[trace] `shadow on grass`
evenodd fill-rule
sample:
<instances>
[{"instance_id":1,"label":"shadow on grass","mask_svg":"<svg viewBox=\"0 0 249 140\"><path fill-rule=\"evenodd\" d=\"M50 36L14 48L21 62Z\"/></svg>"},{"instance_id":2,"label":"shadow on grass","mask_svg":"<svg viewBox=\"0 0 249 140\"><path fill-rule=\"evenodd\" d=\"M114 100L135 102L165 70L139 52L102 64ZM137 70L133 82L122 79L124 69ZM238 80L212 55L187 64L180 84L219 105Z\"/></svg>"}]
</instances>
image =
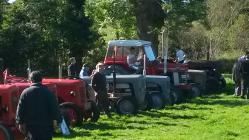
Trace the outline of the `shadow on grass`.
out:
<instances>
[{"instance_id":1,"label":"shadow on grass","mask_svg":"<svg viewBox=\"0 0 249 140\"><path fill-rule=\"evenodd\" d=\"M150 111L142 112L138 115L149 116L151 118L156 118L165 117L173 119L202 119L200 116L196 115L183 115L175 114L171 113L161 112L157 110L154 110Z\"/></svg>"},{"instance_id":2,"label":"shadow on grass","mask_svg":"<svg viewBox=\"0 0 249 140\"><path fill-rule=\"evenodd\" d=\"M173 106L169 106L168 109L169 109L173 110L171 109L176 110L212 110L212 108L205 107L203 106L198 106L200 105L193 107L192 107L188 105L182 104L183 105ZM191 101L191 103L194 103L194 101Z\"/></svg>"},{"instance_id":3,"label":"shadow on grass","mask_svg":"<svg viewBox=\"0 0 249 140\"><path fill-rule=\"evenodd\" d=\"M74 129L70 129L70 135L68 136L60 134L62 133L58 134L58 133L54 135L55 137L64 139L67 138L72 138L86 136L91 136L91 133L86 131L82 132L78 132L73 130Z\"/></svg>"},{"instance_id":4,"label":"shadow on grass","mask_svg":"<svg viewBox=\"0 0 249 140\"><path fill-rule=\"evenodd\" d=\"M121 126L117 126L109 123L99 122L97 123L88 123L84 124L82 128L88 130L97 130L95 129L102 130L108 130L121 129L125 129L125 127Z\"/></svg>"},{"instance_id":5,"label":"shadow on grass","mask_svg":"<svg viewBox=\"0 0 249 140\"><path fill-rule=\"evenodd\" d=\"M249 104L247 100L239 100L241 99L235 100L220 99L216 100L205 100L201 99L203 100L196 100L191 103L194 103L200 105L222 105L226 107L236 107L240 106L247 105Z\"/></svg>"}]
</instances>

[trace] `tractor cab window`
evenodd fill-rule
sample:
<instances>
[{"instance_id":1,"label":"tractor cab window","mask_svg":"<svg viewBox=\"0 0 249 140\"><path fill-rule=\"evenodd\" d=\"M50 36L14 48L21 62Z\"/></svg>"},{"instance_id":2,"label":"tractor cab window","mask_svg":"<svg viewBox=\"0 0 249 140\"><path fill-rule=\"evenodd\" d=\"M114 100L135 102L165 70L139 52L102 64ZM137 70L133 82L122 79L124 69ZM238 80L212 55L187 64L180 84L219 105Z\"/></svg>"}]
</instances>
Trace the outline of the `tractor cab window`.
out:
<instances>
[{"instance_id":1,"label":"tractor cab window","mask_svg":"<svg viewBox=\"0 0 249 140\"><path fill-rule=\"evenodd\" d=\"M155 56L152 49L150 45L144 45L144 50L147 57L149 61L151 61L155 60Z\"/></svg>"},{"instance_id":2,"label":"tractor cab window","mask_svg":"<svg viewBox=\"0 0 249 140\"><path fill-rule=\"evenodd\" d=\"M124 54L123 47L121 46L116 46L116 56L118 56L122 57ZM115 48L114 46L109 46L107 54L108 57L113 57L114 56L114 52Z\"/></svg>"}]
</instances>

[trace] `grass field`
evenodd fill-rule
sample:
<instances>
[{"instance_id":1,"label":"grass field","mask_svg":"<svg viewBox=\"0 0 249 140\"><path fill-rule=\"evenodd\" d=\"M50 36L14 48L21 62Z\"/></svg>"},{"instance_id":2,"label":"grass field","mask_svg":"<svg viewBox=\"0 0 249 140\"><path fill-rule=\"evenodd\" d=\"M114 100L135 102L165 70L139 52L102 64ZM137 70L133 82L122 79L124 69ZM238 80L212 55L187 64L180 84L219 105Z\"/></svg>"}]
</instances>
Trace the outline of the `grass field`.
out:
<instances>
[{"instance_id":1,"label":"grass field","mask_svg":"<svg viewBox=\"0 0 249 140\"><path fill-rule=\"evenodd\" d=\"M162 110L141 111L135 116L120 116L114 113L112 119L108 119L104 114L97 123L83 123L82 126L73 128L72 135L68 137L58 136L54 138L54 140L69 139L67 140L100 139L106 139L145 140L197 140L231 140L238 139L245 140L249 139L249 100L242 99L233 97L233 87L231 79L227 78L226 79L228 83L227 88L223 93L219 93L207 95L191 100L186 103L167 107Z\"/></svg>"}]
</instances>

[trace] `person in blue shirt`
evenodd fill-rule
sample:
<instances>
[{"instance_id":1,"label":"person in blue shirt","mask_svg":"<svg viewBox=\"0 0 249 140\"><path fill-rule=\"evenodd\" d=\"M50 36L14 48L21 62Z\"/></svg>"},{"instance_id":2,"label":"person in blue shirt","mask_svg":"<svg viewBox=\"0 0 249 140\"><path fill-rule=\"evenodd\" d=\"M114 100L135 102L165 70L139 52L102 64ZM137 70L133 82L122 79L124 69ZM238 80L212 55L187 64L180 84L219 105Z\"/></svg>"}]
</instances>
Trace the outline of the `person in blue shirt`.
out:
<instances>
[{"instance_id":1,"label":"person in blue shirt","mask_svg":"<svg viewBox=\"0 0 249 140\"><path fill-rule=\"evenodd\" d=\"M80 72L79 76L82 80L83 77L88 77L89 75L89 66L88 68L87 64L84 64L82 67L82 68Z\"/></svg>"}]
</instances>

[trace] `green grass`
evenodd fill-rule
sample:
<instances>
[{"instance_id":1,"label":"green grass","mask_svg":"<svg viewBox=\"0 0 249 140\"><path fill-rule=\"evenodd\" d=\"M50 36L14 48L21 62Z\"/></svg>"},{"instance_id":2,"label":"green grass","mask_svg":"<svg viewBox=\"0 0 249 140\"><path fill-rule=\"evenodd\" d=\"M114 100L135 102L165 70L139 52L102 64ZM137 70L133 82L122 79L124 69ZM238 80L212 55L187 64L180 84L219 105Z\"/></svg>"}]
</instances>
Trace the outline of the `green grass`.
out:
<instances>
[{"instance_id":1,"label":"green grass","mask_svg":"<svg viewBox=\"0 0 249 140\"><path fill-rule=\"evenodd\" d=\"M109 119L103 114L97 123L83 123L82 126L73 128L72 135L68 137L58 136L53 139L58 140L65 139L69 140L96 139L106 139L145 140L152 140L156 139L163 140L229 140L240 139L245 140L249 138L249 101L233 97L233 86L229 75L225 75L228 85L227 89L222 93L211 94L188 101L188 103L180 104L168 107L162 110L141 111L135 116L120 116L114 113L113 114L113 119Z\"/></svg>"}]
</instances>

